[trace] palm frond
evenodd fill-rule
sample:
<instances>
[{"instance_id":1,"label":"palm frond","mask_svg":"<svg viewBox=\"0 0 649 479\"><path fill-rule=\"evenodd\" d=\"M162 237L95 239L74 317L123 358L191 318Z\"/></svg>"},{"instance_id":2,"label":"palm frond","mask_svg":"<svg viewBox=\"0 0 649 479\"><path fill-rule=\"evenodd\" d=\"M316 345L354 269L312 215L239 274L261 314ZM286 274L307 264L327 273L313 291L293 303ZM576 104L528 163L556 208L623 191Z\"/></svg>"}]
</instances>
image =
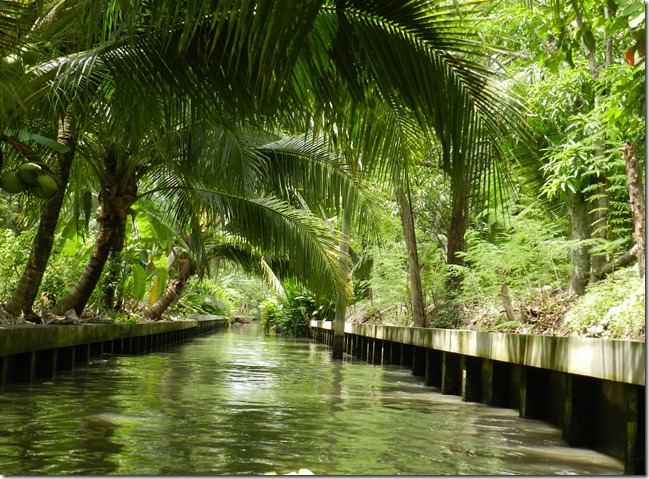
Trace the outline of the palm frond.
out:
<instances>
[{"instance_id":1,"label":"palm frond","mask_svg":"<svg viewBox=\"0 0 649 479\"><path fill-rule=\"evenodd\" d=\"M204 227L218 227L223 231L243 238L262 253L274 257L283 258L291 264L291 269L300 280L315 293L325 295L331 294L336 290L345 290L345 281L338 266L338 235L321 221L308 212L294 208L287 203L272 197L256 198L242 197L227 191L214 191L195 188L174 190L175 201L173 211L175 221L179 224L186 223L189 215L198 213Z\"/></svg>"},{"instance_id":2,"label":"palm frond","mask_svg":"<svg viewBox=\"0 0 649 479\"><path fill-rule=\"evenodd\" d=\"M326 215L340 214L343 208L355 217L359 226L364 226L367 231L371 231L377 217L382 203L380 198L361 183L359 176L352 173L346 162L336 156L332 150L328 148L326 139L313 137L308 134L291 138L284 138L257 148L264 159L267 166L264 184L268 190L288 201L295 193L312 209L319 207L330 212Z\"/></svg>"},{"instance_id":3,"label":"palm frond","mask_svg":"<svg viewBox=\"0 0 649 479\"><path fill-rule=\"evenodd\" d=\"M281 298L286 300L286 296L281 282L276 273L264 257L255 249L242 238L234 238L229 235L227 236L221 235L216 244L210 243L207 253L211 257L217 257L231 262L249 274L255 274L261 277L272 290Z\"/></svg>"},{"instance_id":4,"label":"palm frond","mask_svg":"<svg viewBox=\"0 0 649 479\"><path fill-rule=\"evenodd\" d=\"M14 52L18 53L17 48L21 43L25 34L29 31L32 25L37 18L37 13L35 5L26 2L14 0L0 0L0 59L4 58L10 53Z\"/></svg>"}]
</instances>

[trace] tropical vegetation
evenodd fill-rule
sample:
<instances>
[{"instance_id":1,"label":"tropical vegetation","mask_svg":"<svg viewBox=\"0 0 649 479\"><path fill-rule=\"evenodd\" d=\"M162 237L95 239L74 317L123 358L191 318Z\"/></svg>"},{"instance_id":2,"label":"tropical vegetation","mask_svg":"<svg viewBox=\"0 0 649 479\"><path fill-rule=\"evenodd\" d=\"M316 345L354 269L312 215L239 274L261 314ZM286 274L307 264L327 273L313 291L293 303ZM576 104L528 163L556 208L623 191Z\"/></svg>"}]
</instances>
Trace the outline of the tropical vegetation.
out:
<instances>
[{"instance_id":1,"label":"tropical vegetation","mask_svg":"<svg viewBox=\"0 0 649 479\"><path fill-rule=\"evenodd\" d=\"M0 0L0 265L1 322L147 321L182 318L195 313L259 317L268 332L305 335L310 319L485 330L644 339L645 4L636 0L553 0L549 3L512 0L317 1L115 0Z\"/></svg>"}]
</instances>

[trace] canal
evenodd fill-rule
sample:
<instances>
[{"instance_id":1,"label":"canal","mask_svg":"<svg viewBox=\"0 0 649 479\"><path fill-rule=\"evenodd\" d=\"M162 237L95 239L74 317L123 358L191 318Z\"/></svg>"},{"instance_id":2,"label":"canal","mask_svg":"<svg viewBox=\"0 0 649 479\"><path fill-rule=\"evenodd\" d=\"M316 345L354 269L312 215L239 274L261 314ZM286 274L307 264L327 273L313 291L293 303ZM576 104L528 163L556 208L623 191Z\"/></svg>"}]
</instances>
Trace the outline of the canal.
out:
<instances>
[{"instance_id":1,"label":"canal","mask_svg":"<svg viewBox=\"0 0 649 479\"><path fill-rule=\"evenodd\" d=\"M519 418L516 410L487 407L483 404L462 402L459 397L443 395L425 386L405 368L393 366L380 367L350 359L334 362L328 347L310 340L267 337L254 325L240 325L147 355L115 355L92 361L91 365L57 376L54 382L8 385L0 395L0 475L221 475L285 473L306 467L318 475L388 475L623 474L623 462L593 451L566 447L559 429L539 421Z\"/></svg>"}]
</instances>

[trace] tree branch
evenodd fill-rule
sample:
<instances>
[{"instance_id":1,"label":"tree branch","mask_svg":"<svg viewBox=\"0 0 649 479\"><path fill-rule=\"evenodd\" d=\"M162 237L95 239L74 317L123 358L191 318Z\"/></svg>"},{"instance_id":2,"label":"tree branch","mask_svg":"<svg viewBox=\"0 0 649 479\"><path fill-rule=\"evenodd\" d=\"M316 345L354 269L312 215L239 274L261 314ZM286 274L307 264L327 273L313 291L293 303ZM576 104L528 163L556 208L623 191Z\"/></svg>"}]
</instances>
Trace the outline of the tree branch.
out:
<instances>
[{"instance_id":1,"label":"tree branch","mask_svg":"<svg viewBox=\"0 0 649 479\"><path fill-rule=\"evenodd\" d=\"M33 151L30 147L17 139L4 134L0 134L0 140L9 144L16 150L20 153L26 157L31 160L38 159L38 154Z\"/></svg>"},{"instance_id":2,"label":"tree branch","mask_svg":"<svg viewBox=\"0 0 649 479\"><path fill-rule=\"evenodd\" d=\"M634 245L633 247L621 256L612 262L606 263L598 273L597 278L601 279L605 276L612 273L616 270L627 266L633 263L637 258L637 245Z\"/></svg>"}]
</instances>

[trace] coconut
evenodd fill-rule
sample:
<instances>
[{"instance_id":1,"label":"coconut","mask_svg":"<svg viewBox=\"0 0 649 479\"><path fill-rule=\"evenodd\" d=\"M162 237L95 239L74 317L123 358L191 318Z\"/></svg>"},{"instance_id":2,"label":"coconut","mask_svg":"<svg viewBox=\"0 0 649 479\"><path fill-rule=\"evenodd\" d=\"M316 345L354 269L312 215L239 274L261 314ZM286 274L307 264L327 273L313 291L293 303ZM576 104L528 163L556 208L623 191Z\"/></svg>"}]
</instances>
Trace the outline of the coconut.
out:
<instances>
[{"instance_id":1,"label":"coconut","mask_svg":"<svg viewBox=\"0 0 649 479\"><path fill-rule=\"evenodd\" d=\"M21 193L23 191L27 188L27 184L21 179L16 170L12 170L4 173L0 178L0 187L6 191L13 194Z\"/></svg>"},{"instance_id":2,"label":"coconut","mask_svg":"<svg viewBox=\"0 0 649 479\"><path fill-rule=\"evenodd\" d=\"M31 194L38 198L45 199L52 197L58 190L58 185L56 181L52 176L45 174L38 176L36 182L28 187Z\"/></svg>"},{"instance_id":3,"label":"coconut","mask_svg":"<svg viewBox=\"0 0 649 479\"><path fill-rule=\"evenodd\" d=\"M31 162L27 162L22 164L18 167L17 171L21 178L25 183L32 184L36 183L36 181L39 175L42 175L43 171L40 165L36 163Z\"/></svg>"}]
</instances>

